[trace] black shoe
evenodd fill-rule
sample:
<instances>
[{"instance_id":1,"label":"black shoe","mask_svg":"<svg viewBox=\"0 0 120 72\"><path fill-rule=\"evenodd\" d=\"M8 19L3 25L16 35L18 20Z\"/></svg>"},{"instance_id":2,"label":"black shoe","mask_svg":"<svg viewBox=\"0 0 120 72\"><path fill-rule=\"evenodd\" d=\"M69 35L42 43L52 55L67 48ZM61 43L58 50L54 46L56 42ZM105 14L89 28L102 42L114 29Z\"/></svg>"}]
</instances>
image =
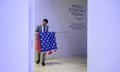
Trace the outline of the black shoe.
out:
<instances>
[{"instance_id":1,"label":"black shoe","mask_svg":"<svg viewBox=\"0 0 120 72\"><path fill-rule=\"evenodd\" d=\"M39 64L40 62L40 60L38 60L37 59L36 64Z\"/></svg>"},{"instance_id":2,"label":"black shoe","mask_svg":"<svg viewBox=\"0 0 120 72\"><path fill-rule=\"evenodd\" d=\"M43 61L42 66L45 66L45 63Z\"/></svg>"}]
</instances>

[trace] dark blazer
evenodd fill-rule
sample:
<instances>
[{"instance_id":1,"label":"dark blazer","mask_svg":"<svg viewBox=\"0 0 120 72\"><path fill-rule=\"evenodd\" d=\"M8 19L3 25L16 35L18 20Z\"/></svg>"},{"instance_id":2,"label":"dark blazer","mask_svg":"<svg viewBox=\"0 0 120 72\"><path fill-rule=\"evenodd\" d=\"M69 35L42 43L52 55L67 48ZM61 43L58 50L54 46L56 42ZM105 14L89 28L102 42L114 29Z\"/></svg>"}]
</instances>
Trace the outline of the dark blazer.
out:
<instances>
[{"instance_id":1,"label":"dark blazer","mask_svg":"<svg viewBox=\"0 0 120 72\"><path fill-rule=\"evenodd\" d=\"M36 31L37 32L42 32L42 27L44 26L41 25L39 26L37 26ZM48 32L49 26L47 26L49 25L45 26L45 32Z\"/></svg>"}]
</instances>

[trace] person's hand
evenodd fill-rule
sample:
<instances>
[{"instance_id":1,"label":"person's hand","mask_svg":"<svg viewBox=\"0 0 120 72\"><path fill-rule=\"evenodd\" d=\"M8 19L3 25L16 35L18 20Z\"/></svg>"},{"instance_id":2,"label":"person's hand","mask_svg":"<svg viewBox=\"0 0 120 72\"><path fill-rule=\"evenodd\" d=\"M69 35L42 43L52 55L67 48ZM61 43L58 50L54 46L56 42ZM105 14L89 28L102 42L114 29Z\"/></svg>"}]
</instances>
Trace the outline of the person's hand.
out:
<instances>
[{"instance_id":1,"label":"person's hand","mask_svg":"<svg viewBox=\"0 0 120 72\"><path fill-rule=\"evenodd\" d=\"M56 37L56 32L54 32L55 34Z\"/></svg>"}]
</instances>

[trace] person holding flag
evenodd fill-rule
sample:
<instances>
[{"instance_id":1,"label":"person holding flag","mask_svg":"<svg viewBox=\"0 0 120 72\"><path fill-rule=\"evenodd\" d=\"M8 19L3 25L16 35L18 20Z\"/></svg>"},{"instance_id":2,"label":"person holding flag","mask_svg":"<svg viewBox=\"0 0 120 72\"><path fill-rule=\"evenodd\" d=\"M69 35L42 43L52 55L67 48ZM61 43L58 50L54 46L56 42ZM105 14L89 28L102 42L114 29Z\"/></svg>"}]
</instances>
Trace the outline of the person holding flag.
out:
<instances>
[{"instance_id":1,"label":"person holding flag","mask_svg":"<svg viewBox=\"0 0 120 72\"><path fill-rule=\"evenodd\" d=\"M42 65L45 66L45 61L46 53L49 51L48 55L49 54L53 53L52 52L51 50L55 50L56 52L57 46L56 45L55 32L50 32L48 31L49 27L47 24L48 24L48 20L47 19L43 19L42 24L42 25L37 26L36 31L36 43L37 55L37 59L36 64L39 64L41 59L40 59L42 55Z\"/></svg>"},{"instance_id":2,"label":"person holding flag","mask_svg":"<svg viewBox=\"0 0 120 72\"><path fill-rule=\"evenodd\" d=\"M40 35L38 35L42 32L48 32L49 26L47 25L48 21L47 19L43 19L42 25L38 26L37 25L36 34L36 42L37 46L36 44L37 52L37 59L36 63L39 64L40 63L41 53L41 49L40 45L41 47L40 42ZM43 53L42 58L42 64L44 67L45 63L45 59L46 53Z\"/></svg>"}]
</instances>

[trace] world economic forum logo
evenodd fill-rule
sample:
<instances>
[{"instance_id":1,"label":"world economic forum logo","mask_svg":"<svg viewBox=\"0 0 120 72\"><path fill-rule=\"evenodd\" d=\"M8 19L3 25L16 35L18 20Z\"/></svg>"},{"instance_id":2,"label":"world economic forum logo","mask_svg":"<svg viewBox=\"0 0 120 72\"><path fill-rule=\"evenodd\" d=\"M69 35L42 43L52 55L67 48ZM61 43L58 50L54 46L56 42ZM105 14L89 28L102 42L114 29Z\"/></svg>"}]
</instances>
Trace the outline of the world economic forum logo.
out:
<instances>
[{"instance_id":1,"label":"world economic forum logo","mask_svg":"<svg viewBox=\"0 0 120 72\"><path fill-rule=\"evenodd\" d=\"M76 20L80 20L79 21L83 19L85 11L84 7L82 6L84 5L74 5L74 4L69 8L69 12L70 12L72 16L74 16Z\"/></svg>"},{"instance_id":2,"label":"world economic forum logo","mask_svg":"<svg viewBox=\"0 0 120 72\"><path fill-rule=\"evenodd\" d=\"M87 18L86 15L85 9L86 10L84 6L82 5L78 5L74 4L70 6L72 7L69 8L69 12L72 17L76 19L71 22L70 23L69 27L74 30L81 30L85 28L87 24L86 25L87 21L85 20L88 20L84 18ZM76 21L75 22L75 20L76 20Z\"/></svg>"}]
</instances>

